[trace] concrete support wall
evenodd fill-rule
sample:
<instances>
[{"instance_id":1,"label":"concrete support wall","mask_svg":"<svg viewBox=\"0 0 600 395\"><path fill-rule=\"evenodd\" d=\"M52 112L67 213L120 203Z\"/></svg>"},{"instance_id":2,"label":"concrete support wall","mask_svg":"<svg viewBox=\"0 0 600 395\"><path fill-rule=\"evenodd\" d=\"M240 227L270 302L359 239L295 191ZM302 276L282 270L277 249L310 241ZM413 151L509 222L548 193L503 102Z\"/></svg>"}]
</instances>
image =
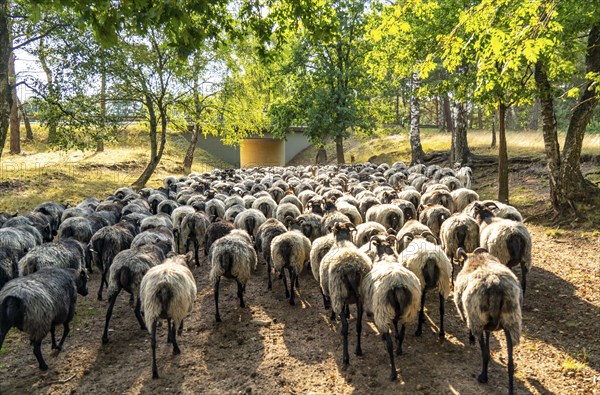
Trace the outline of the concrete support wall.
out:
<instances>
[{"instance_id":1,"label":"concrete support wall","mask_svg":"<svg viewBox=\"0 0 600 395\"><path fill-rule=\"evenodd\" d=\"M285 150L285 141L274 139L257 138L255 139L246 139L241 142L240 147L240 167L244 168L262 166L284 166L286 161Z\"/></svg>"}]
</instances>

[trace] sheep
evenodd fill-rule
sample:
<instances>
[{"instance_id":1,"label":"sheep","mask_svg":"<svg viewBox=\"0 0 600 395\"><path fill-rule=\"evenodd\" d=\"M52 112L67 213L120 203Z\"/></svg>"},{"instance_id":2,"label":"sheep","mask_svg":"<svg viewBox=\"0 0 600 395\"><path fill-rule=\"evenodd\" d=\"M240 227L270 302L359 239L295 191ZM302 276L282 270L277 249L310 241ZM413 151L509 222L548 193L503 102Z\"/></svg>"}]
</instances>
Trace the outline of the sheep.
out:
<instances>
[{"instance_id":1,"label":"sheep","mask_svg":"<svg viewBox=\"0 0 600 395\"><path fill-rule=\"evenodd\" d=\"M458 250L456 254L458 258L464 260L463 268L457 277L454 292L454 301L461 319L466 322L470 332L469 340L472 345L478 337L482 355L482 370L477 380L481 383L488 383L488 364L490 359L489 340L491 331L503 330L506 338L508 359L509 394L513 394L514 367L513 356L513 346L519 344L522 324L522 313L523 295L516 276L483 248L478 248L468 257L464 250Z\"/></svg>"},{"instance_id":2,"label":"sheep","mask_svg":"<svg viewBox=\"0 0 600 395\"><path fill-rule=\"evenodd\" d=\"M368 210L374 206L380 205L382 202L377 198L373 195L366 195L361 198L357 198L359 202L359 206L358 207L359 211L362 217L365 221L369 221L366 218L366 214Z\"/></svg>"},{"instance_id":3,"label":"sheep","mask_svg":"<svg viewBox=\"0 0 600 395\"><path fill-rule=\"evenodd\" d=\"M98 300L102 300L103 289L104 285L108 286L107 277L108 271L112 263L115 256L120 252L130 247L134 239L135 231L130 223L124 221L109 227L102 228L92 236L89 245L90 245L96 266L98 267L102 274L100 285L97 296Z\"/></svg>"},{"instance_id":4,"label":"sheep","mask_svg":"<svg viewBox=\"0 0 600 395\"><path fill-rule=\"evenodd\" d=\"M113 264L109 267L107 292L108 294L108 306L105 321L105 325L101 343L106 344L109 340L108 333L110 319L113 311L114 305L121 290L124 289L131 295L135 306L134 313L142 330L147 330L141 312L140 285L143 277L150 268L156 266L166 259L167 254L171 248L170 244L163 242L159 242L161 243L144 245L137 248L123 250L114 257Z\"/></svg>"},{"instance_id":5,"label":"sheep","mask_svg":"<svg viewBox=\"0 0 600 395\"><path fill-rule=\"evenodd\" d=\"M5 247L0 247L0 290L7 283L14 278L18 277L18 264L19 260L23 257L23 253L20 251Z\"/></svg>"},{"instance_id":6,"label":"sheep","mask_svg":"<svg viewBox=\"0 0 600 395\"><path fill-rule=\"evenodd\" d=\"M141 281L140 290L141 307L144 312L144 320L151 336L152 362L152 376L154 380L159 377L156 361L156 336L158 319L167 319L168 327L168 342L173 343L173 352L176 356L181 353L176 340L177 332L182 332L183 320L187 314L191 313L197 292L196 284L192 273L187 265L191 259L191 253L187 255L180 255L167 259L163 264L151 267Z\"/></svg>"},{"instance_id":7,"label":"sheep","mask_svg":"<svg viewBox=\"0 0 600 395\"><path fill-rule=\"evenodd\" d=\"M452 199L453 197L456 212L461 212L470 204L475 201L479 200L479 195L475 192L469 189L465 188L459 188L451 192Z\"/></svg>"},{"instance_id":8,"label":"sheep","mask_svg":"<svg viewBox=\"0 0 600 395\"><path fill-rule=\"evenodd\" d=\"M193 251L193 255L195 260L195 264L198 268L200 265L200 248L205 241L206 230L210 224L209 218L203 212L197 212L195 213L186 215L182 221L180 234L181 242L185 244L185 252Z\"/></svg>"},{"instance_id":9,"label":"sheep","mask_svg":"<svg viewBox=\"0 0 600 395\"><path fill-rule=\"evenodd\" d=\"M141 221L140 226L140 231L142 232L154 228L161 226L167 227L169 228L173 228L173 224L170 216L162 214L158 214L160 215L155 215L146 217Z\"/></svg>"},{"instance_id":10,"label":"sheep","mask_svg":"<svg viewBox=\"0 0 600 395\"><path fill-rule=\"evenodd\" d=\"M302 232L311 242L317 238L322 236L321 222L322 218L321 216L313 213L305 213L307 214L302 214L295 219L296 228Z\"/></svg>"},{"instance_id":11,"label":"sheep","mask_svg":"<svg viewBox=\"0 0 600 395\"><path fill-rule=\"evenodd\" d=\"M246 210L245 206L241 205L234 205L226 209L223 219L227 221L233 222L237 216L241 213Z\"/></svg>"},{"instance_id":12,"label":"sheep","mask_svg":"<svg viewBox=\"0 0 600 395\"><path fill-rule=\"evenodd\" d=\"M233 223L228 221L218 221L210 224L206 229L204 245L205 251L205 256L209 256L211 246L219 239L230 233L235 228Z\"/></svg>"},{"instance_id":13,"label":"sheep","mask_svg":"<svg viewBox=\"0 0 600 395\"><path fill-rule=\"evenodd\" d=\"M451 192L457 189L465 187L464 186L464 184L457 178L451 175L450 175L442 177L439 181L439 183L448 187L450 191Z\"/></svg>"},{"instance_id":14,"label":"sheep","mask_svg":"<svg viewBox=\"0 0 600 395\"><path fill-rule=\"evenodd\" d=\"M303 269L305 263L309 260L311 245L310 240L299 231L295 230L291 230L284 233L273 238L271 245L271 257L273 264L273 269L282 275L282 279L285 291L285 297L289 299L290 305L295 305L294 294L294 287L298 282L298 277ZM290 279L290 290L288 291L286 275L284 270L287 269Z\"/></svg>"},{"instance_id":15,"label":"sheep","mask_svg":"<svg viewBox=\"0 0 600 395\"><path fill-rule=\"evenodd\" d=\"M366 244L370 240L372 236L386 233L386 228L382 224L373 221L369 221L359 225L356 228L356 232L353 239L354 243L358 248Z\"/></svg>"},{"instance_id":16,"label":"sheep","mask_svg":"<svg viewBox=\"0 0 600 395\"><path fill-rule=\"evenodd\" d=\"M468 166L464 166L459 168L456 174L456 176L461 182L464 186L466 188L471 188L472 178L473 180L473 174L472 169Z\"/></svg>"},{"instance_id":17,"label":"sheep","mask_svg":"<svg viewBox=\"0 0 600 395\"><path fill-rule=\"evenodd\" d=\"M234 222L235 227L239 229L245 230L252 238L254 238L258 229L267 219L260 210L256 209L248 209L237 216Z\"/></svg>"},{"instance_id":18,"label":"sheep","mask_svg":"<svg viewBox=\"0 0 600 395\"><path fill-rule=\"evenodd\" d=\"M237 230L217 240L213 245L210 252L211 271L209 277L213 286L215 305L215 320L221 323L218 300L219 300L219 290L220 280L222 276L236 280L237 284L237 295L239 299L241 308L245 307L243 296L246 287L246 283L257 266L257 255L253 248L247 235L244 231Z\"/></svg>"},{"instance_id":19,"label":"sheep","mask_svg":"<svg viewBox=\"0 0 600 395\"><path fill-rule=\"evenodd\" d=\"M395 236L373 236L370 241L375 245L376 255L372 268L365 276L361 284L361 294L364 299L364 306L368 315L372 315L376 327L385 343L390 360L391 367L390 380L397 380L397 375L390 332L393 324L394 334L397 341L396 355L401 355L406 323L414 321L419 310L419 298L421 291L420 282L416 275L398 263L398 257L394 250ZM402 326L400 331L397 330L399 321Z\"/></svg>"},{"instance_id":20,"label":"sheep","mask_svg":"<svg viewBox=\"0 0 600 395\"><path fill-rule=\"evenodd\" d=\"M432 237L437 242L437 238L430 232L425 232L416 237L410 233L404 235L404 238L412 239L406 249L400 253L399 260L404 266L415 274L420 280L422 293L421 296L421 308L419 314L418 327L414 335L419 336L422 334L422 326L425 318L424 313L425 300L427 291L437 289L439 296L440 315L439 338L445 338L444 323L444 300L448 298L450 291L450 286L451 282L450 278L452 268L449 260L442 250L441 247L428 241L426 237Z\"/></svg>"},{"instance_id":21,"label":"sheep","mask_svg":"<svg viewBox=\"0 0 600 395\"><path fill-rule=\"evenodd\" d=\"M521 286L525 294L527 284L526 277L532 266L531 251L532 253L532 243L531 236L525 225L521 222L500 218L494 218L493 214L489 208L476 203L473 208L474 216L480 227L480 246L485 248L503 264L510 268L520 264L521 272Z\"/></svg>"},{"instance_id":22,"label":"sheep","mask_svg":"<svg viewBox=\"0 0 600 395\"><path fill-rule=\"evenodd\" d=\"M326 233L330 232L337 223L342 223L351 222L349 218L345 215L337 211L327 212L322 218L321 223L321 230L322 234L326 234Z\"/></svg>"},{"instance_id":23,"label":"sheep","mask_svg":"<svg viewBox=\"0 0 600 395\"><path fill-rule=\"evenodd\" d=\"M19 276L25 276L35 272L45 267L53 267L70 268L82 271L85 267L85 258L82 254L82 249L75 240L65 240L63 241L43 244L34 248L25 255L18 263Z\"/></svg>"},{"instance_id":24,"label":"sheep","mask_svg":"<svg viewBox=\"0 0 600 395\"><path fill-rule=\"evenodd\" d=\"M301 215L301 211L292 203L282 203L277 206L275 213L275 218L281 222L284 222L284 219L289 216L293 217L294 219Z\"/></svg>"},{"instance_id":25,"label":"sheep","mask_svg":"<svg viewBox=\"0 0 600 395\"><path fill-rule=\"evenodd\" d=\"M445 207L436 203L435 205L429 205L423 206L419 216L419 221L428 227L434 235L434 236L439 237L440 229L443 222L452 215L451 211Z\"/></svg>"},{"instance_id":26,"label":"sheep","mask_svg":"<svg viewBox=\"0 0 600 395\"><path fill-rule=\"evenodd\" d=\"M86 217L78 216L73 217L69 217L63 220L60 225L58 231L58 236L60 241L67 238L73 238L80 241L84 243L88 243L92 237L95 232L92 224L90 220Z\"/></svg>"},{"instance_id":27,"label":"sheep","mask_svg":"<svg viewBox=\"0 0 600 395\"><path fill-rule=\"evenodd\" d=\"M262 212L266 218L270 218L274 217L277 207L277 203L269 196L262 197L258 197L252 204L252 208L258 210Z\"/></svg>"},{"instance_id":28,"label":"sheep","mask_svg":"<svg viewBox=\"0 0 600 395\"><path fill-rule=\"evenodd\" d=\"M37 238L35 237L28 231L19 227L14 228L0 228L0 247L10 248L18 252L23 255L36 246L40 244Z\"/></svg>"},{"instance_id":29,"label":"sheep","mask_svg":"<svg viewBox=\"0 0 600 395\"><path fill-rule=\"evenodd\" d=\"M330 250L334 246L335 240L332 234L327 235L323 236L316 239L312 242L311 249L309 256L311 269L313 276L319 285L319 289L321 293L323 298L324 308L329 310L330 306L330 298L325 296L320 286L320 268L321 262L323 258Z\"/></svg>"},{"instance_id":30,"label":"sheep","mask_svg":"<svg viewBox=\"0 0 600 395\"><path fill-rule=\"evenodd\" d=\"M414 206L416 209L419 205L421 200L421 195L417 190L413 189L410 188L412 187L405 187L403 190L397 193L397 198L400 199L410 201Z\"/></svg>"},{"instance_id":31,"label":"sheep","mask_svg":"<svg viewBox=\"0 0 600 395\"><path fill-rule=\"evenodd\" d=\"M192 207L188 206L180 206L171 212L171 216L173 227L173 231L175 238L175 243L176 247L175 251L178 253L183 253L183 248L182 241L180 236L181 232L181 224L186 215L195 213L195 211Z\"/></svg>"},{"instance_id":32,"label":"sheep","mask_svg":"<svg viewBox=\"0 0 600 395\"><path fill-rule=\"evenodd\" d=\"M450 260L452 267L452 281L454 278L454 263L455 253L460 247L469 252L473 252L479 245L479 227L473 218L466 214L455 214L442 223L440 230L440 236L442 247L444 251Z\"/></svg>"},{"instance_id":33,"label":"sheep","mask_svg":"<svg viewBox=\"0 0 600 395\"><path fill-rule=\"evenodd\" d=\"M172 200L168 199L163 201L159 203L157 207L156 214L165 214L169 216L170 216L175 209L179 207L178 203Z\"/></svg>"},{"instance_id":34,"label":"sheep","mask_svg":"<svg viewBox=\"0 0 600 395\"><path fill-rule=\"evenodd\" d=\"M350 304L357 304L356 328L357 332L357 342L355 355L362 355L361 340L363 307L360 292L361 282L365 275L371 270L372 264L368 256L358 250L352 242L351 232L356 229L350 221L343 223L337 223L333 228L333 233L335 240L335 244L323 258L321 262L320 273L320 283L324 295L330 298L332 309L332 319L337 314L341 314L343 345L343 364L347 366L349 362L348 347L348 320Z\"/></svg>"},{"instance_id":35,"label":"sheep","mask_svg":"<svg viewBox=\"0 0 600 395\"><path fill-rule=\"evenodd\" d=\"M77 296L77 292L83 296L87 296L87 275L85 270L66 269L54 267L49 267L27 276L14 279L6 284L0 291L0 350L8 332L13 326L29 335L29 339L33 346L33 351L39 365L39 369L43 371L49 369L41 353L41 343L47 333L51 332L52 348L61 351L66 337L70 331L69 325L74 315ZM63 333L58 345L55 337L55 328L56 324L63 324Z\"/></svg>"},{"instance_id":36,"label":"sheep","mask_svg":"<svg viewBox=\"0 0 600 395\"><path fill-rule=\"evenodd\" d=\"M66 206L62 204L54 202L44 202L35 207L33 211L38 212L46 216L49 220L50 226L52 232L55 236L61 221L61 218Z\"/></svg>"},{"instance_id":37,"label":"sheep","mask_svg":"<svg viewBox=\"0 0 600 395\"><path fill-rule=\"evenodd\" d=\"M448 209L451 213L455 212L454 201L450 192L445 190L438 189L426 193L422 195L421 200L421 205L426 206L430 205L439 204L443 206Z\"/></svg>"},{"instance_id":38,"label":"sheep","mask_svg":"<svg viewBox=\"0 0 600 395\"><path fill-rule=\"evenodd\" d=\"M299 198L292 194L289 194L285 196L280 200L279 204L288 203L294 204L299 210L302 213L304 211L304 207L302 203Z\"/></svg>"},{"instance_id":39,"label":"sheep","mask_svg":"<svg viewBox=\"0 0 600 395\"><path fill-rule=\"evenodd\" d=\"M412 219L417 219L417 213L416 206L411 202L407 200L401 199L393 199L390 203L397 206L402 210L404 218L404 222Z\"/></svg>"},{"instance_id":40,"label":"sheep","mask_svg":"<svg viewBox=\"0 0 600 395\"><path fill-rule=\"evenodd\" d=\"M358 209L353 205L345 201L339 202L339 200L336 204L336 209L340 212L348 217L352 223L356 226L360 225L363 221L362 217Z\"/></svg>"},{"instance_id":41,"label":"sheep","mask_svg":"<svg viewBox=\"0 0 600 395\"><path fill-rule=\"evenodd\" d=\"M381 204L383 205L374 206L369 209L366 214L366 221L374 221L379 223L383 225L386 229L389 228L393 229L397 231L403 226L404 220L404 215L402 211L398 206L391 204Z\"/></svg>"}]
</instances>

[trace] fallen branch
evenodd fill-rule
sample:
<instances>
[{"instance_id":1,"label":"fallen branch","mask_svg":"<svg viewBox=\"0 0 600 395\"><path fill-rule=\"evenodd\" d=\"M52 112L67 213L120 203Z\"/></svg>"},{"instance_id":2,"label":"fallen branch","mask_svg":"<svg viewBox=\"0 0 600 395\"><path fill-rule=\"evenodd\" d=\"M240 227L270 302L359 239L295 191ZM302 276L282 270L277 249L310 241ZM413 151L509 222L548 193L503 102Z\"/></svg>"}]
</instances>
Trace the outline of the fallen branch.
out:
<instances>
[{"instance_id":1,"label":"fallen branch","mask_svg":"<svg viewBox=\"0 0 600 395\"><path fill-rule=\"evenodd\" d=\"M74 374L68 378L63 380L59 380L51 383L51 385L58 384L62 385L65 384L70 381L78 375L76 374Z\"/></svg>"}]
</instances>

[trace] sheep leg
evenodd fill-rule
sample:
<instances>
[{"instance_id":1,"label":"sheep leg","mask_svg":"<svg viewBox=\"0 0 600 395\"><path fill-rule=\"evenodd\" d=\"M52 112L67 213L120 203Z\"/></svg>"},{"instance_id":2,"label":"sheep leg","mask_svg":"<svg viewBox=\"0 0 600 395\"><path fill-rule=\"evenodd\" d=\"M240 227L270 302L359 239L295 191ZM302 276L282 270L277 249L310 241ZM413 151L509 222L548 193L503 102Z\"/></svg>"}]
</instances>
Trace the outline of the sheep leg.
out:
<instances>
[{"instance_id":1,"label":"sheep leg","mask_svg":"<svg viewBox=\"0 0 600 395\"><path fill-rule=\"evenodd\" d=\"M451 255L450 258L451 266L452 270L451 275L451 283L453 287L454 285L454 276L455 270L454 259L454 255Z\"/></svg>"},{"instance_id":2,"label":"sheep leg","mask_svg":"<svg viewBox=\"0 0 600 395\"><path fill-rule=\"evenodd\" d=\"M182 320L179 326L177 333L178 336L181 336L183 332L184 326L184 320Z\"/></svg>"},{"instance_id":3,"label":"sheep leg","mask_svg":"<svg viewBox=\"0 0 600 395\"><path fill-rule=\"evenodd\" d=\"M473 334L471 330L469 330L469 341L470 345L475 345L476 340L474 335Z\"/></svg>"},{"instance_id":4,"label":"sheep leg","mask_svg":"<svg viewBox=\"0 0 600 395\"><path fill-rule=\"evenodd\" d=\"M140 329L145 330L147 329L143 318L141 312L141 299L138 298L138 299L135 306L134 311L136 317L140 326Z\"/></svg>"},{"instance_id":5,"label":"sheep leg","mask_svg":"<svg viewBox=\"0 0 600 395\"><path fill-rule=\"evenodd\" d=\"M281 272L280 273L280 277L282 280L284 285L285 295L286 298L289 298L290 296L287 284L287 279L285 273L285 268L282 268Z\"/></svg>"},{"instance_id":6,"label":"sheep leg","mask_svg":"<svg viewBox=\"0 0 600 395\"><path fill-rule=\"evenodd\" d=\"M488 366L490 358L489 342L489 338L490 334L489 331L485 331L485 335L486 339L484 339L484 334L482 333L479 340L480 345L482 354L482 371L478 378L478 382L483 383L488 383Z\"/></svg>"},{"instance_id":7,"label":"sheep leg","mask_svg":"<svg viewBox=\"0 0 600 395\"><path fill-rule=\"evenodd\" d=\"M194 252L195 259L195 263L196 267L198 267L200 266L199 257L199 248L200 246L197 240L194 241L195 254Z\"/></svg>"},{"instance_id":8,"label":"sheep leg","mask_svg":"<svg viewBox=\"0 0 600 395\"><path fill-rule=\"evenodd\" d=\"M362 356L363 354L361 344L362 323L363 309L362 301L359 299L357 303L357 314L356 321L357 339L357 343L355 351L356 356Z\"/></svg>"},{"instance_id":9,"label":"sheep leg","mask_svg":"<svg viewBox=\"0 0 600 395\"><path fill-rule=\"evenodd\" d=\"M288 271L289 271L290 281L290 298L289 302L291 306L295 305L294 296L294 288L295 284L297 281L297 276L294 270L295 269L289 268Z\"/></svg>"},{"instance_id":10,"label":"sheep leg","mask_svg":"<svg viewBox=\"0 0 600 395\"><path fill-rule=\"evenodd\" d=\"M341 328L343 339L343 365L349 365L348 342L348 319L346 311L346 305L343 305L341 312L341 316L342 328Z\"/></svg>"},{"instance_id":11,"label":"sheep leg","mask_svg":"<svg viewBox=\"0 0 600 395\"><path fill-rule=\"evenodd\" d=\"M151 329L151 337L152 359L152 378L155 379L159 378L157 366L156 361L156 341L157 323L155 320L152 324Z\"/></svg>"},{"instance_id":12,"label":"sheep leg","mask_svg":"<svg viewBox=\"0 0 600 395\"><path fill-rule=\"evenodd\" d=\"M169 329L171 333L173 346L173 354L175 355L179 355L181 352L178 346L176 336L177 336L176 325L176 324L173 320L172 324Z\"/></svg>"},{"instance_id":13,"label":"sheep leg","mask_svg":"<svg viewBox=\"0 0 600 395\"><path fill-rule=\"evenodd\" d=\"M111 318L113 311L114 306L118 295L120 291L120 288L117 292L109 297L109 304L106 315L105 322L104 332L102 338L102 343L104 344L108 343L109 339L108 332L109 326L109 322ZM137 317L137 312L136 315Z\"/></svg>"},{"instance_id":14,"label":"sheep leg","mask_svg":"<svg viewBox=\"0 0 600 395\"><path fill-rule=\"evenodd\" d=\"M397 346L396 355L402 355L402 349L403 341L405 336L405 332L406 328L404 324L402 324L401 329L402 330L398 331L398 322L394 320L395 337L397 342Z\"/></svg>"},{"instance_id":15,"label":"sheep leg","mask_svg":"<svg viewBox=\"0 0 600 395\"><path fill-rule=\"evenodd\" d=\"M388 354L390 359L391 371L390 376L390 380L395 381L397 378L397 374L395 365L395 361L393 353L393 346L391 337L389 333L386 333L382 334L382 339L385 343Z\"/></svg>"},{"instance_id":16,"label":"sheep leg","mask_svg":"<svg viewBox=\"0 0 600 395\"><path fill-rule=\"evenodd\" d=\"M168 344L172 343L173 336L172 331L172 326L171 324L172 322L170 318L167 318L167 325L168 331L167 342Z\"/></svg>"},{"instance_id":17,"label":"sheep leg","mask_svg":"<svg viewBox=\"0 0 600 395\"><path fill-rule=\"evenodd\" d=\"M272 276L271 269L271 260L269 259L267 259L267 263L268 281L268 288L269 290L272 289L272 283L271 274Z\"/></svg>"},{"instance_id":18,"label":"sheep leg","mask_svg":"<svg viewBox=\"0 0 600 395\"><path fill-rule=\"evenodd\" d=\"M298 279L299 277L296 273L295 280L295 284L296 288L299 288L299 281Z\"/></svg>"},{"instance_id":19,"label":"sheep leg","mask_svg":"<svg viewBox=\"0 0 600 395\"><path fill-rule=\"evenodd\" d=\"M526 289L526 278L528 271L526 267L524 262L521 262L520 267L521 265L521 283L523 294L524 296Z\"/></svg>"},{"instance_id":20,"label":"sheep leg","mask_svg":"<svg viewBox=\"0 0 600 395\"><path fill-rule=\"evenodd\" d=\"M102 296L104 285L106 281L106 277L108 269L104 268L102 272L100 287L98 291L97 298L99 301L103 300Z\"/></svg>"},{"instance_id":21,"label":"sheep leg","mask_svg":"<svg viewBox=\"0 0 600 395\"><path fill-rule=\"evenodd\" d=\"M219 278L215 281L214 288L214 293L215 309L216 311L215 316L216 322L221 322L221 318L220 316L218 304L219 294L219 290L220 278Z\"/></svg>"},{"instance_id":22,"label":"sheep leg","mask_svg":"<svg viewBox=\"0 0 600 395\"><path fill-rule=\"evenodd\" d=\"M419 312L418 321L418 325L417 329L415 333L415 336L421 336L422 334L422 326L425 320L424 309L426 297L426 291L424 290L422 291L421 300L421 307Z\"/></svg>"},{"instance_id":23,"label":"sheep leg","mask_svg":"<svg viewBox=\"0 0 600 395\"><path fill-rule=\"evenodd\" d=\"M0 332L0 350L2 349L3 343L7 334L10 329L11 328L4 328L4 326Z\"/></svg>"},{"instance_id":24,"label":"sheep leg","mask_svg":"<svg viewBox=\"0 0 600 395\"><path fill-rule=\"evenodd\" d=\"M69 322L65 322L63 325L63 333L60 341L57 347L56 348L58 351L59 352L61 351L66 338L70 331L70 329Z\"/></svg>"},{"instance_id":25,"label":"sheep leg","mask_svg":"<svg viewBox=\"0 0 600 395\"><path fill-rule=\"evenodd\" d=\"M444 320L445 306L444 299L442 294L439 294L440 312L440 326L439 337L442 339L446 338L445 337L444 324Z\"/></svg>"},{"instance_id":26,"label":"sheep leg","mask_svg":"<svg viewBox=\"0 0 600 395\"><path fill-rule=\"evenodd\" d=\"M336 313L332 310L330 314L330 320L334 322L336 321Z\"/></svg>"},{"instance_id":27,"label":"sheep leg","mask_svg":"<svg viewBox=\"0 0 600 395\"><path fill-rule=\"evenodd\" d=\"M33 341L33 352L39 364L39 369L43 371L49 370L48 369L48 367L42 355L41 348L41 340L37 341Z\"/></svg>"},{"instance_id":28,"label":"sheep leg","mask_svg":"<svg viewBox=\"0 0 600 395\"><path fill-rule=\"evenodd\" d=\"M507 343L508 363L509 388L509 394L513 395L514 391L514 383L513 385L514 377L514 372L513 349L513 344L511 336L508 330L504 329L504 331Z\"/></svg>"},{"instance_id":29,"label":"sheep leg","mask_svg":"<svg viewBox=\"0 0 600 395\"><path fill-rule=\"evenodd\" d=\"M319 291L320 291L323 298L324 307L325 309L329 309L331 306L331 304L329 298L325 296L325 295L320 287L319 286Z\"/></svg>"},{"instance_id":30,"label":"sheep leg","mask_svg":"<svg viewBox=\"0 0 600 395\"><path fill-rule=\"evenodd\" d=\"M242 284L238 281L237 282L238 289L237 291L237 295L239 299L241 308L245 308L245 304L243 298L243 294L244 288Z\"/></svg>"},{"instance_id":31,"label":"sheep leg","mask_svg":"<svg viewBox=\"0 0 600 395\"><path fill-rule=\"evenodd\" d=\"M52 341L51 349L56 349L57 347L55 335L55 326L56 325L52 324L50 329L51 337L51 343Z\"/></svg>"}]
</instances>

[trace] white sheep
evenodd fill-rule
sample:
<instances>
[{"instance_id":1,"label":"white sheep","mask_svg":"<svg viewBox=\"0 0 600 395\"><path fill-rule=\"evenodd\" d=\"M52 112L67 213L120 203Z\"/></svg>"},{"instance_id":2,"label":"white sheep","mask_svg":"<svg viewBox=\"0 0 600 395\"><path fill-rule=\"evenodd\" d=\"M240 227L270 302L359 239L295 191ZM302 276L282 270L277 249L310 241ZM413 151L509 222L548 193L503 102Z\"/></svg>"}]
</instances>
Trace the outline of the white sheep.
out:
<instances>
[{"instance_id":1,"label":"white sheep","mask_svg":"<svg viewBox=\"0 0 600 395\"><path fill-rule=\"evenodd\" d=\"M257 255L246 232L238 230L234 230L227 235L217 240L212 246L210 250L210 255L211 269L209 277L214 289L215 311L215 318L217 322L221 322L218 304L220 279L223 276L230 279L235 279L237 283L237 293L240 303L240 307L245 308L243 296L247 282L257 265Z\"/></svg>"},{"instance_id":2,"label":"white sheep","mask_svg":"<svg viewBox=\"0 0 600 395\"><path fill-rule=\"evenodd\" d=\"M298 277L303 269L304 265L309 259L311 247L310 240L299 231L292 230L275 237L272 241L271 246L271 257L273 264L273 269L277 272L281 274L285 290L285 295L289 300L290 305L295 305L294 296L294 286L298 284ZM288 291L285 269L288 271L290 278L290 290Z\"/></svg>"},{"instance_id":3,"label":"white sheep","mask_svg":"<svg viewBox=\"0 0 600 395\"><path fill-rule=\"evenodd\" d=\"M506 338L508 358L509 394L513 394L513 378L514 374L513 345L519 345L522 323L522 312L523 294L515 275L484 248L477 248L470 257L462 250L457 251L456 255L461 259L465 260L463 268L457 277L454 292L454 300L461 319L466 322L470 332L469 340L472 345L478 337L482 354L482 371L478 378L479 383L486 383L488 379L488 365L490 358L489 340L491 331L503 330Z\"/></svg>"},{"instance_id":4,"label":"white sheep","mask_svg":"<svg viewBox=\"0 0 600 395\"><path fill-rule=\"evenodd\" d=\"M372 314L375 325L385 343L389 355L391 367L390 379L395 380L397 375L390 332L393 324L394 335L397 341L396 355L401 355L406 323L413 322L419 312L419 299L421 292L421 285L416 275L399 264L397 255L393 249L396 241L394 236L373 236L370 243L374 245L376 254L372 269L366 274L361 284L361 294L364 299L364 306L368 315ZM401 331L398 330L398 323L401 323Z\"/></svg>"},{"instance_id":5,"label":"white sheep","mask_svg":"<svg viewBox=\"0 0 600 395\"><path fill-rule=\"evenodd\" d=\"M152 360L152 368L153 378L159 378L156 362L156 335L158 319L166 318L168 325L168 340L173 343L173 354L181 353L176 340L177 328L182 332L183 320L192 310L197 291L195 280L188 266L189 255L180 255L167 259L163 264L150 268L143 278L140 287L140 298L146 324L151 336Z\"/></svg>"},{"instance_id":6,"label":"white sheep","mask_svg":"<svg viewBox=\"0 0 600 395\"><path fill-rule=\"evenodd\" d=\"M399 261L419 278L421 285L422 292L421 301L421 307L419 315L418 327L414 335L419 336L422 334L422 326L425 318L424 313L425 300L427 291L436 289L439 294L440 317L439 336L443 339L445 335L444 328L444 300L448 298L450 291L451 282L450 278L452 268L449 260L439 245L430 242L426 239L430 237L437 241L434 235L429 232L425 232L416 237L410 233L403 236L412 240L404 251L399 254Z\"/></svg>"}]
</instances>

